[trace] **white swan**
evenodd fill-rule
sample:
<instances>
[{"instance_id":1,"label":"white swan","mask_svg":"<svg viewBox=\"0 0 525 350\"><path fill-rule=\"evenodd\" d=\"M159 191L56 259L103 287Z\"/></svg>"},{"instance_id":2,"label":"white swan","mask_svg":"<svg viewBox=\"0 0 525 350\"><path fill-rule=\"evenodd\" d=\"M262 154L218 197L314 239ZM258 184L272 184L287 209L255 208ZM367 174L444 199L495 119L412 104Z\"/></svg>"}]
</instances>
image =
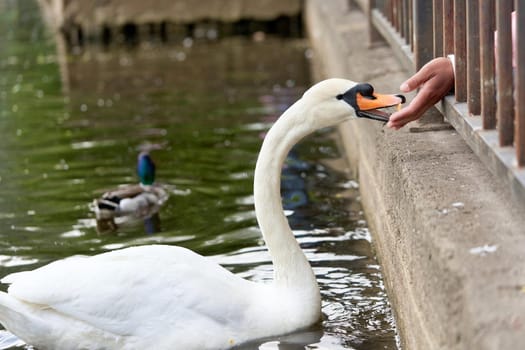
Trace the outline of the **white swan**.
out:
<instances>
[{"instance_id":1,"label":"white swan","mask_svg":"<svg viewBox=\"0 0 525 350\"><path fill-rule=\"evenodd\" d=\"M11 284L7 293L0 292L0 322L10 331L39 350L82 349L224 349L254 339L287 333L312 325L321 319L320 294L313 271L292 233L283 212L280 197L280 173L283 161L291 147L302 138L317 129L333 125L357 116L379 118L370 108L394 105L403 102L402 97L373 95L372 86L341 79L330 79L313 86L303 97L285 112L266 135L256 166L254 192L257 218L274 264L274 282L265 284L244 280L209 260L189 250L180 247L159 245L132 247L89 257L74 257L57 261L35 270L7 275L2 282Z\"/></svg>"}]
</instances>

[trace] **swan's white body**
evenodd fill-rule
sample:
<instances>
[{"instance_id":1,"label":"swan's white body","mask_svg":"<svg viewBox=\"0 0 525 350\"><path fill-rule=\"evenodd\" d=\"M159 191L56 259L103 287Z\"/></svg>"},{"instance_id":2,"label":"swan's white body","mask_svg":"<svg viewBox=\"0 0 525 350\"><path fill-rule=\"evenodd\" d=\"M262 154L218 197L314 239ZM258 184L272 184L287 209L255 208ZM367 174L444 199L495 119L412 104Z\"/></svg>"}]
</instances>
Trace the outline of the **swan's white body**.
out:
<instances>
[{"instance_id":1,"label":"swan's white body","mask_svg":"<svg viewBox=\"0 0 525 350\"><path fill-rule=\"evenodd\" d=\"M296 309L309 309L308 305L296 304L304 300L291 291L282 294L270 285L258 284L240 278L210 260L184 248L158 245L129 248L91 257L75 257L55 262L37 270L14 274L4 280L12 284L8 294L0 294L0 314L5 327L30 344L35 344L39 350L50 349L223 349L250 339L267 335L266 330L272 328L289 332L298 327L284 315L297 315L305 327L320 316L318 311L298 315ZM317 299L311 301L318 308Z\"/></svg>"},{"instance_id":2,"label":"swan's white body","mask_svg":"<svg viewBox=\"0 0 525 350\"><path fill-rule=\"evenodd\" d=\"M267 134L256 165L254 184L255 207L259 224L274 264L274 282L266 284L256 283L242 279L209 260L184 248L158 245L128 248L90 257L74 257L52 263L36 270L9 275L1 281L10 284L8 293L0 293L0 322L9 330L39 350L102 349L224 349L249 340L291 332L316 323L321 318L321 303L319 289L313 272L291 231L284 215L280 197L280 174L283 162L291 147L302 138L317 129L336 124L355 116L355 112L344 100L334 97L357 85L349 80L332 79L318 84L306 92L304 96L284 113Z\"/></svg>"}]
</instances>

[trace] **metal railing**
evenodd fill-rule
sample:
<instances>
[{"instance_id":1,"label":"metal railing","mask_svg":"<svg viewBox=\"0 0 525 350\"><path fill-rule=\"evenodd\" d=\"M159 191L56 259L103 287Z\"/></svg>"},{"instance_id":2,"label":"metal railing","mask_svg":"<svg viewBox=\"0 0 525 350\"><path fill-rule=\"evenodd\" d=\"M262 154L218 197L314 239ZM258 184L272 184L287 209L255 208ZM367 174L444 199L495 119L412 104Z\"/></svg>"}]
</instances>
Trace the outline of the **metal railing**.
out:
<instances>
[{"instance_id":1,"label":"metal railing","mask_svg":"<svg viewBox=\"0 0 525 350\"><path fill-rule=\"evenodd\" d=\"M455 92L436 106L466 141L477 155L499 179L510 185L512 192L521 202L525 204L525 0L481 0L477 1L457 0L354 0L369 15L371 43L381 38L387 41L409 73L413 73L433 58L454 54L455 60ZM516 25L514 48L511 24L514 20Z\"/></svg>"}]
</instances>

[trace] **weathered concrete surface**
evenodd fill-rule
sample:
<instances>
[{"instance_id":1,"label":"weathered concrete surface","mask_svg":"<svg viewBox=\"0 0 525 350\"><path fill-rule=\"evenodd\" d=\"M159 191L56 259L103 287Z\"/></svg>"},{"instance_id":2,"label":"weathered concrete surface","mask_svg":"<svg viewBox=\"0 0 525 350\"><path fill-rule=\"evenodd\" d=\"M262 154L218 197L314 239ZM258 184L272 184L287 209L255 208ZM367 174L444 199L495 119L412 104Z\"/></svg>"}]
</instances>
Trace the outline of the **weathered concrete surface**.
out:
<instances>
[{"instance_id":1,"label":"weathered concrete surface","mask_svg":"<svg viewBox=\"0 0 525 350\"><path fill-rule=\"evenodd\" d=\"M38 0L47 18L59 28L66 26L72 23L87 29L108 25L120 26L128 22L136 24L168 22L186 23L212 19L216 21L237 21L244 18L263 20L274 19L281 15L292 16L300 13L302 4L301 0L208 0L204 1L186 0L78 0L74 1L68 0Z\"/></svg>"},{"instance_id":2,"label":"weathered concrete surface","mask_svg":"<svg viewBox=\"0 0 525 350\"><path fill-rule=\"evenodd\" d=\"M454 130L425 131L425 125L416 125L418 133L411 132L408 127L396 132L370 120L351 121L340 128L341 139L352 170L358 173L363 203L373 232L375 248L382 264L389 296L393 304L404 349L525 349L525 209L512 200L507 188L500 185ZM408 77L387 46L367 48L367 23L365 14L353 8L349 11L345 0L306 0L306 23L321 73L321 77L343 77L372 83L379 92L397 93L399 84ZM486 246L487 253L477 248Z\"/></svg>"}]
</instances>

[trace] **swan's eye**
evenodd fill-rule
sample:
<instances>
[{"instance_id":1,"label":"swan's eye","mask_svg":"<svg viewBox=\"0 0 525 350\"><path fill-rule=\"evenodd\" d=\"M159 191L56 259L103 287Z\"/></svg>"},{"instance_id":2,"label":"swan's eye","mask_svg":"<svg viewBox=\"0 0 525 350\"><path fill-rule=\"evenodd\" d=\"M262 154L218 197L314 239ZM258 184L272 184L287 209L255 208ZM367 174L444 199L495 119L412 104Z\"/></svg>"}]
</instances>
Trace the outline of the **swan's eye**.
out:
<instances>
[{"instance_id":1,"label":"swan's eye","mask_svg":"<svg viewBox=\"0 0 525 350\"><path fill-rule=\"evenodd\" d=\"M341 100L345 97L344 96L343 94L339 94L335 97L339 100Z\"/></svg>"}]
</instances>

